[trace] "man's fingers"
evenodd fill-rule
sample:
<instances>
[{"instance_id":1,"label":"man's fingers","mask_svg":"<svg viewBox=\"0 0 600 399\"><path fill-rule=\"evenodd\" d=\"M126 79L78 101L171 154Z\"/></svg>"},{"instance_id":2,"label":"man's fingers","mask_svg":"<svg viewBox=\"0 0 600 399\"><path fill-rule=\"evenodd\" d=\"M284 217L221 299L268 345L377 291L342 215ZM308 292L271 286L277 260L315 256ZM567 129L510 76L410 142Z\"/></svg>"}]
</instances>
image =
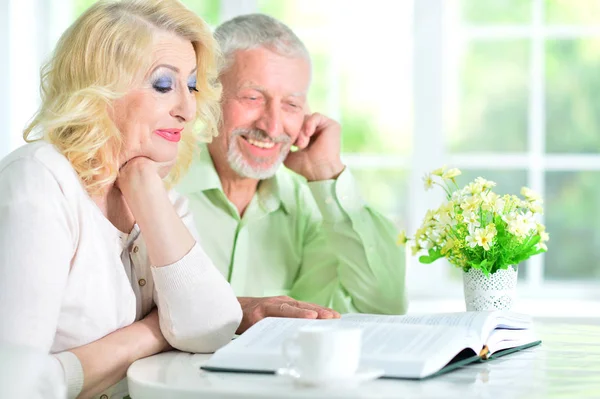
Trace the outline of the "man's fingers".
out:
<instances>
[{"instance_id":1,"label":"man's fingers","mask_svg":"<svg viewBox=\"0 0 600 399\"><path fill-rule=\"evenodd\" d=\"M295 304L296 307L304 309L311 310L317 312L319 319L326 319L339 318L340 314L334 310L329 308L324 307L314 304L306 302L298 301Z\"/></svg>"},{"instance_id":2,"label":"man's fingers","mask_svg":"<svg viewBox=\"0 0 600 399\"><path fill-rule=\"evenodd\" d=\"M285 302L284 303L274 304L268 306L265 313L265 317L278 317L297 318L301 318L314 319L318 318L318 313L313 310L300 308Z\"/></svg>"},{"instance_id":3,"label":"man's fingers","mask_svg":"<svg viewBox=\"0 0 600 399\"><path fill-rule=\"evenodd\" d=\"M305 119L302 127L296 141L295 145L301 150L307 147L310 143L312 136L319 130L319 126L326 120L322 114L314 113L309 115L305 115Z\"/></svg>"}]
</instances>

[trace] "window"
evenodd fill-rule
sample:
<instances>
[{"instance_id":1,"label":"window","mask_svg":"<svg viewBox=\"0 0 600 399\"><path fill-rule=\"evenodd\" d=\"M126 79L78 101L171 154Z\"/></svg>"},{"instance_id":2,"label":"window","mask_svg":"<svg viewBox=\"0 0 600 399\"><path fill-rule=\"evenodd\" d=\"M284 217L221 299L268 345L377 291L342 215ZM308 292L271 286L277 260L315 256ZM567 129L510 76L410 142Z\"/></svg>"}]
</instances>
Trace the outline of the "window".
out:
<instances>
[{"instance_id":1,"label":"window","mask_svg":"<svg viewBox=\"0 0 600 399\"><path fill-rule=\"evenodd\" d=\"M600 280L600 134L600 79L597 68L600 57L600 1L594 0L370 0L186 0L182 1L213 25L240 13L263 12L279 18L295 30L312 54L314 67L313 82L309 99L311 107L336 119L343 125L343 157L356 177L368 202L391 217L398 227L414 231L428 208L439 205L442 195L436 198L422 189L421 175L445 163L463 169L462 183L480 175L497 182L500 192L517 193L524 184L545 195L545 223L551 236L548 255L534 257L519 271L524 295L598 297L593 288ZM411 258L408 284L412 295L460 296L460 274L444 264L422 265ZM48 29L62 32L72 19L95 0L36 0L55 11L50 16L24 9L19 11L44 23L37 37ZM35 71L17 71L13 38L10 50L0 49L12 56L9 74L29 83L20 104L28 104L27 119L35 109L30 97L37 92L37 67L42 56L26 58L35 64ZM0 157L21 141L0 137ZM11 133L22 122L13 120ZM35 54L44 54L46 46Z\"/></svg>"}]
</instances>

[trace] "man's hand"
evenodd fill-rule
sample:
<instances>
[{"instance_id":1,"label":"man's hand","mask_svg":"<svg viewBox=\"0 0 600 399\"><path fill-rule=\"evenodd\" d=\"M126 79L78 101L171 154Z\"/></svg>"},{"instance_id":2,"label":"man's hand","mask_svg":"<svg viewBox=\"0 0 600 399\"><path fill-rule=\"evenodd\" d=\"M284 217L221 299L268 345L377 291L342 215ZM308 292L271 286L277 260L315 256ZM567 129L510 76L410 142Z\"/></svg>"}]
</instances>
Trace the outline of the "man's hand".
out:
<instances>
[{"instance_id":1,"label":"man's hand","mask_svg":"<svg viewBox=\"0 0 600 399\"><path fill-rule=\"evenodd\" d=\"M341 147L341 127L337 122L319 113L315 113L305 116L304 123L294 144L299 150L295 152L290 152L284 162L285 166L303 176L309 181L314 181L334 179L343 171L345 167L341 161L340 155Z\"/></svg>"},{"instance_id":2,"label":"man's hand","mask_svg":"<svg viewBox=\"0 0 600 399\"><path fill-rule=\"evenodd\" d=\"M328 319L339 318L340 314L332 309L309 303L295 300L286 296L279 296L275 297L266 297L262 298L246 297L237 297L240 303L243 311L243 319L236 333L241 334L257 322L266 317L280 317L297 318L320 319Z\"/></svg>"}]
</instances>

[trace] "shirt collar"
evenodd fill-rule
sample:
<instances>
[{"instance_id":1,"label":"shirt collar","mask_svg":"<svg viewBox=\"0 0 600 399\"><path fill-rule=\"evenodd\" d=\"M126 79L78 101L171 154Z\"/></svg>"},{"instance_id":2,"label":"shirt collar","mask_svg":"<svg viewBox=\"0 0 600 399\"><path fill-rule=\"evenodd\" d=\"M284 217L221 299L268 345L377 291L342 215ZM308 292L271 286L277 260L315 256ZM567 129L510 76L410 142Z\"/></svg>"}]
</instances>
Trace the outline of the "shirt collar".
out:
<instances>
[{"instance_id":1,"label":"shirt collar","mask_svg":"<svg viewBox=\"0 0 600 399\"><path fill-rule=\"evenodd\" d=\"M191 166L187 174L183 177L178 186L177 189L181 194L186 195L217 189L223 192L222 185L207 147L205 144L201 144L194 158ZM291 179L287 171L284 167L280 167L274 177L260 181L257 191L259 205L267 212L272 212L281 207L287 214L292 204L293 195L290 195L294 190Z\"/></svg>"}]
</instances>

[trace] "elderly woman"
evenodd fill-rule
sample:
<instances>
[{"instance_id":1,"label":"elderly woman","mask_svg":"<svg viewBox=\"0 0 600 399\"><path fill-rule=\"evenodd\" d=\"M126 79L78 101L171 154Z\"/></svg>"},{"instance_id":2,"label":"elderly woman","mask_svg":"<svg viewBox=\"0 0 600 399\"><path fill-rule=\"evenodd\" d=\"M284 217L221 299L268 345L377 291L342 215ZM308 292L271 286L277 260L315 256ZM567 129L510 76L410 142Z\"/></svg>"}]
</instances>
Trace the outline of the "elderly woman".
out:
<instances>
[{"instance_id":1,"label":"elderly woman","mask_svg":"<svg viewBox=\"0 0 600 399\"><path fill-rule=\"evenodd\" d=\"M211 352L230 341L241 319L241 308L231 288L199 246L186 201L168 189L188 167L197 138L191 127L197 121L205 135L217 131L220 90L216 78L216 46L206 24L176 0L125 0L120 2L102 1L92 6L64 33L42 75L42 106L23 135L29 143L6 157L0 164L0 343L41 349L52 355L61 382L69 397L126 393L126 383L107 389L121 380L134 360L172 348L193 352Z\"/></svg>"}]
</instances>

